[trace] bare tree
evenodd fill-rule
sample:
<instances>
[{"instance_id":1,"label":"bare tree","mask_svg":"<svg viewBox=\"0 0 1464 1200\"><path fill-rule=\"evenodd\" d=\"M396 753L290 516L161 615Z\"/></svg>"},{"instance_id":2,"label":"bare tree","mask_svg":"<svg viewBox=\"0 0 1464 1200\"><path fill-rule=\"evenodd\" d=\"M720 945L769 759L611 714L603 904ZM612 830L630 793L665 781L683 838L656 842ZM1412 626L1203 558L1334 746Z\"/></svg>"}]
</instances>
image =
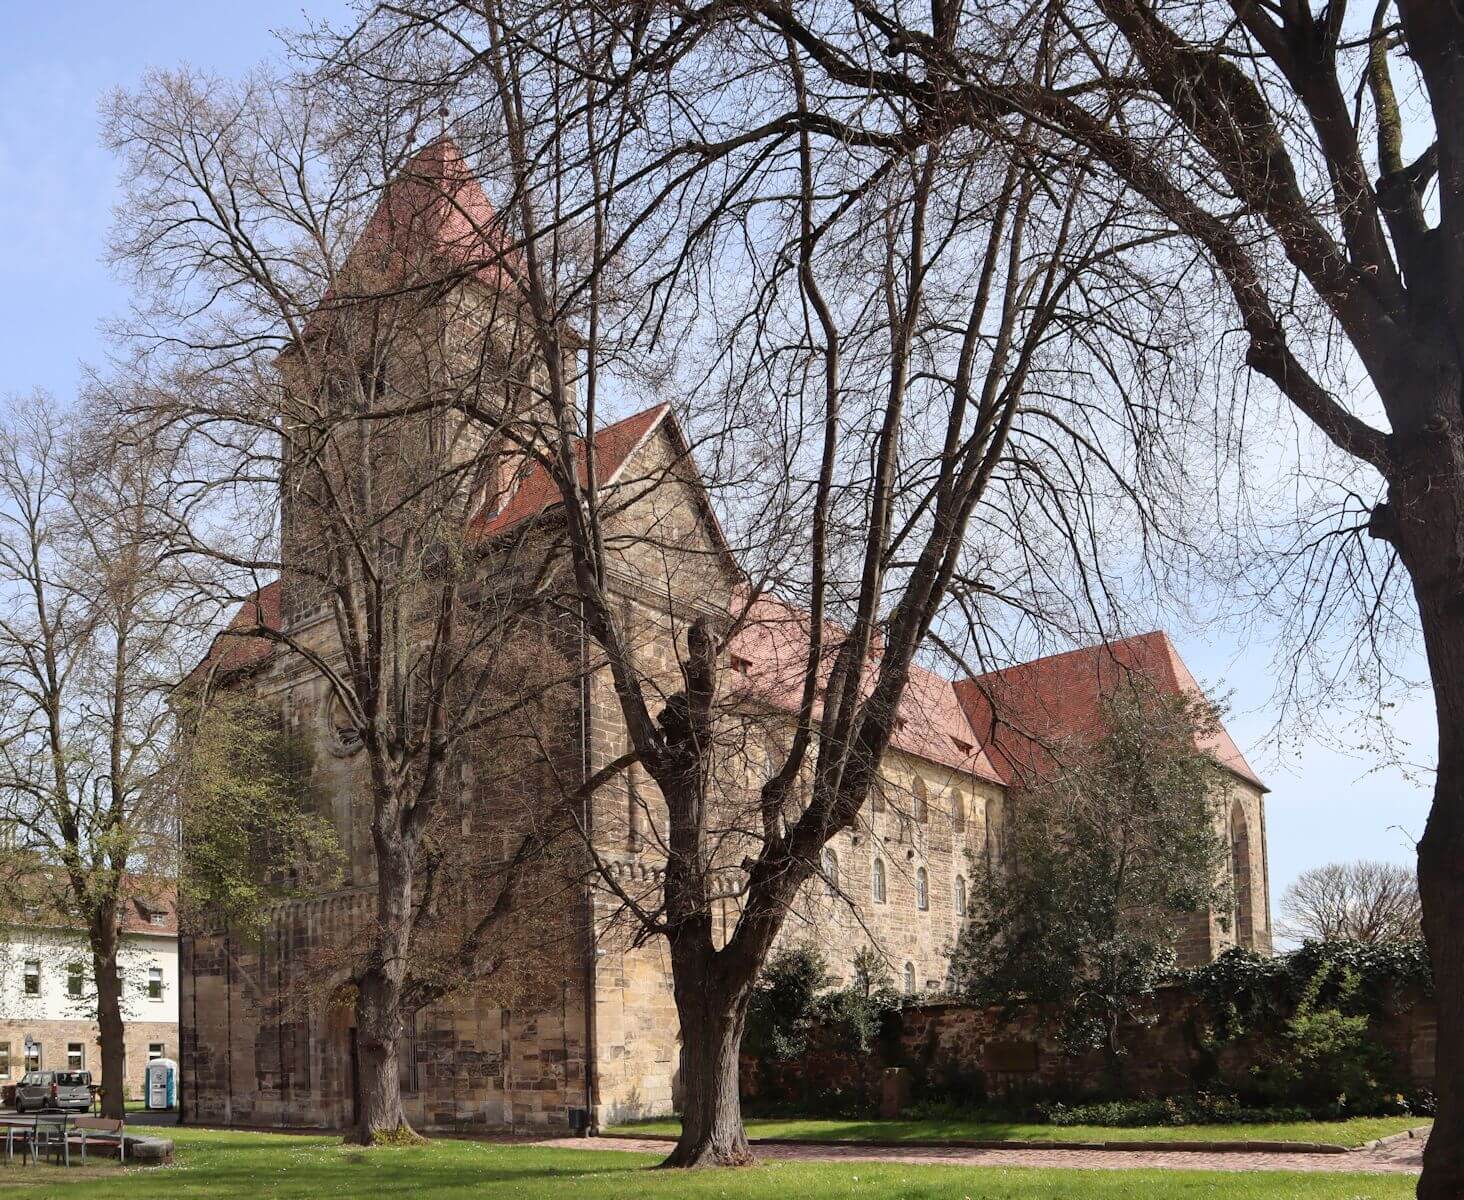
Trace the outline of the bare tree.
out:
<instances>
[{"instance_id":1,"label":"bare tree","mask_svg":"<svg viewBox=\"0 0 1464 1200\"><path fill-rule=\"evenodd\" d=\"M170 692L191 649L198 649L209 610L199 599L203 582L170 555L173 527L181 517L170 485L179 449L164 442L119 444L111 427L40 396L7 410L0 433L0 715L0 813L14 840L3 868L11 901L82 928L91 963L90 988L100 1035L103 1106L109 1116L123 1115L125 993L118 966L122 931L130 905L168 906L177 830L169 760Z\"/></svg>"},{"instance_id":2,"label":"bare tree","mask_svg":"<svg viewBox=\"0 0 1464 1200\"><path fill-rule=\"evenodd\" d=\"M361 1073L360 1142L412 1138L400 1099L398 1056L404 1017L470 983L511 991L524 982L513 963L551 952L562 921L535 925L546 904L563 913L562 875L547 866L563 822L518 801L533 770L552 771L568 752L562 702L573 693L577 658L544 603L552 576L513 539L477 543L472 519L500 508L523 455L493 432L515 429L524 399L512 367L523 351L503 285L514 265L480 188L447 142L416 145L422 111L388 103L359 125L346 125L326 100L260 74L233 88L185 74L152 76L135 94L114 96L107 117L108 138L127 164L128 192L116 230L116 256L136 271L145 301L125 332L151 387L132 417L186 438L208 464L195 483L212 519L188 527L181 551L226 565L255 585L223 642L246 641L305 663L329 686L332 754L356 762L354 806L369 816L369 843L353 885L372 890L372 915L347 943L315 964L324 980L345 980L333 998L354 1005ZM248 685L221 652L194 674L195 686ZM465 421L467 410L492 412L488 423Z\"/></svg>"},{"instance_id":3,"label":"bare tree","mask_svg":"<svg viewBox=\"0 0 1464 1200\"><path fill-rule=\"evenodd\" d=\"M765 62L794 45L807 66L807 94L843 99L838 111L794 111L742 93L742 136L790 139L839 131L846 146L861 146L877 121L879 140L914 155L978 131L1042 157L1044 174L1081 157L1097 194L1128 188L1143 202L1124 215L1154 285L1183 305L1217 283L1239 328L1199 321L1323 443L1308 477L1335 501L1329 519L1301 527L1288 560L1310 593L1303 655L1310 655L1340 613L1339 590L1360 593L1364 608L1339 638L1366 658L1379 648L1378 626L1412 596L1432 679L1440 733L1434 804L1418 852L1424 928L1443 1012L1438 1049L1439 1111L1426 1153L1420 1196L1453 1197L1464 1191L1464 950L1455 932L1464 921L1464 640L1457 597L1463 584L1464 362L1456 333L1464 316L1464 154L1459 145L1464 22L1457 7L1418 0L1385 0L1360 13L1345 5L1052 0L994 8L940 4L919 10L877 1L833 9L763 0L710 0L670 7L663 22L627 25L622 58L675 80L681 90L657 121L716 86L696 48L708 41L754 44ZM1150 235L1176 234L1191 253L1152 254ZM1186 382L1177 365L1150 375L1156 383ZM1249 408L1241 404L1234 427L1240 436ZM1096 363L1107 361L1101 345L1089 342ZM714 152L713 138L687 142Z\"/></svg>"},{"instance_id":4,"label":"bare tree","mask_svg":"<svg viewBox=\"0 0 1464 1200\"><path fill-rule=\"evenodd\" d=\"M598 883L638 940L666 939L683 1048L682 1135L667 1165L748 1162L736 1063L753 983L807 882L821 875L824 846L888 791L880 766L910 718L918 656L952 644L942 631L994 633L1002 604L1028 621L1104 620L1115 604L1093 566L1115 528L1157 530L1171 478L1157 450L1181 415L1125 409L1053 347L1062 329L1097 328L1108 309L1156 308L1141 280L1110 270L1129 243L1111 219L1124 201L1091 198L1081 155L1045 175L982 134L912 139L898 117L860 106L859 91L807 78L822 67L793 39L728 25L703 45L676 14L665 38L574 5L496 4L473 10L406 4L381 8L349 37L318 50L345 103L374 109L376 89L410 89L454 104L458 139L501 168L519 261L520 319L533 343L543 474L553 487L553 522L597 673L618 713L625 753L600 768L644 770L656 795L647 828L659 866L631 880L594 854ZM678 370L672 357L693 362L677 408L686 437L667 463L629 481L597 468L597 411L606 374ZM671 520L634 532L618 519L639 492L686 479L693 445L734 558L732 569ZM667 591L688 591L650 630L619 589L628 562L647 549L660 562L694 563ZM742 649L762 639L776 647L749 670ZM1053 595L1048 583L1064 576L1090 586ZM736 757L748 783L729 787L727 760ZM1124 350L1110 346L1107 369L1121 373Z\"/></svg>"},{"instance_id":5,"label":"bare tree","mask_svg":"<svg viewBox=\"0 0 1464 1200\"><path fill-rule=\"evenodd\" d=\"M1397 864L1368 860L1357 861L1329 864L1304 871L1286 888L1279 902L1282 934L1296 940L1312 939L1322 941L1347 940L1378 943L1422 937L1420 900L1415 872Z\"/></svg>"}]
</instances>

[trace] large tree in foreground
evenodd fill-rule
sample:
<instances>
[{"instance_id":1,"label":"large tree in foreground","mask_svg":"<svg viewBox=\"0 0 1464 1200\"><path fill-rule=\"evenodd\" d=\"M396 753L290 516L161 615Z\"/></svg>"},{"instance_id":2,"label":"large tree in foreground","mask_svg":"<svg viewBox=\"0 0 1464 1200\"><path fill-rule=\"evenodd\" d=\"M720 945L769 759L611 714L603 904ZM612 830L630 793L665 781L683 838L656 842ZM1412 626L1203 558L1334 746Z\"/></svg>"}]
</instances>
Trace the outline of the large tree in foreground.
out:
<instances>
[{"instance_id":1,"label":"large tree in foreground","mask_svg":"<svg viewBox=\"0 0 1464 1200\"><path fill-rule=\"evenodd\" d=\"M143 429L164 430L198 452L188 489L207 516L176 531L174 554L225 569L242 605L222 642L189 682L204 711L214 689L249 688L226 649L244 643L297 662L325 683L327 742L315 750L349 762L349 805L369 831L357 878L370 888L369 917L310 963L321 978L344 982L327 1001L352 1006L359 1048L361 1101L357 1141L412 1140L400 1093L399 1051L406 1017L469 984L507 1001L535 983L533 967L559 950L532 914L564 903L562 878L547 862L564 822L520 802L526 778L564 752L563 700L575 669L542 609L546 562L508 539L484 548L473 541L469 518L500 507L518 460L500 438L523 419L512 365L524 352L503 280L511 266L481 189L448 143L419 144L420 112L387 103L352 123L323 98L261 73L234 87L185 73L155 75L110 102L105 131L124 162L128 195L114 234L117 259L136 273L143 299L126 333L148 386L123 397L125 416Z\"/></svg>"},{"instance_id":2,"label":"large tree in foreground","mask_svg":"<svg viewBox=\"0 0 1464 1200\"><path fill-rule=\"evenodd\" d=\"M1339 640L1370 655L1376 645L1370 623L1394 613L1395 587L1412 593L1432 682L1440 735L1434 801L1417 853L1424 925L1443 1015L1437 1049L1438 1113L1427 1148L1421 1197L1464 1195L1464 939L1464 714L1464 349L1464 25L1459 6L1430 0L1381 0L1365 9L1297 0L1046 0L993 7L932 4L927 10L881 0L831 7L762 0L709 0L669 6L667 43L646 56L649 67L675 61L699 37L761 29L768 41L798 45L809 63L811 92L846 92L896 118L908 144L937 145L956 128L999 132L1035 155L1051 149L1050 137L1091 160L1095 189L1131 188L1144 207L1127 215L1130 229L1173 232L1187 241L1196 257L1151 263L1179 303L1218 284L1236 327L1199 321L1197 332L1212 332L1324 442L1307 465L1305 486L1334 484L1332 519L1300 526L1288 558L1313 602L1301 654L1311 655L1340 611L1336 589L1359 591L1365 603ZM1158 369L1168 383L1189 386L1193 377ZM1241 404L1232 428L1243 434L1250 408Z\"/></svg>"},{"instance_id":3,"label":"large tree in foreground","mask_svg":"<svg viewBox=\"0 0 1464 1200\"><path fill-rule=\"evenodd\" d=\"M647 777L658 798L653 838L665 864L642 886L597 860L597 887L613 897L636 942L661 937L668 948L683 1051L682 1133L668 1165L736 1164L751 1160L740 1112L737 1053L757 975L834 834L857 827L881 787L882 767L903 726L927 719L912 685L917 657L935 649L937 627L966 612L987 619L1006 601L1033 623L1107 607L1098 596L1053 597L1052 577L1087 578L1104 528L1126 504L1145 528L1162 487L1125 489L1170 429L1171 412L1126 410L1055 351L1062 328L1097 328L1105 310L1148 303L1142 282L1108 270L1126 237L1109 233L1116 200L1088 196L1081 160L1043 176L984 133L911 143L895 116L807 81L816 68L795 45L756 29L660 52L636 13L610 14L572 4L506 3L476 9L394 4L321 54L341 101L372 110L371 91L419 87L424 109L447 97L461 113L455 133L479 162L500 165L505 213L521 251L522 318L546 370L523 381L541 396L555 534L571 568L572 599L625 733L625 761ZM597 417L609 373L650 381L656 366L677 384L677 409L745 580L679 600L667 625L676 658L642 637L616 588L629 561L678 562L697 554L712 577L717 551L676 539L678 522L628 532L614 517L636 487L673 486L693 469L687 456L629 487L608 488L595 466ZM780 720L757 732L735 702L752 679L780 698ZM768 674L728 668L748 627L776 647ZM728 753L750 759L750 787L726 787Z\"/></svg>"}]
</instances>

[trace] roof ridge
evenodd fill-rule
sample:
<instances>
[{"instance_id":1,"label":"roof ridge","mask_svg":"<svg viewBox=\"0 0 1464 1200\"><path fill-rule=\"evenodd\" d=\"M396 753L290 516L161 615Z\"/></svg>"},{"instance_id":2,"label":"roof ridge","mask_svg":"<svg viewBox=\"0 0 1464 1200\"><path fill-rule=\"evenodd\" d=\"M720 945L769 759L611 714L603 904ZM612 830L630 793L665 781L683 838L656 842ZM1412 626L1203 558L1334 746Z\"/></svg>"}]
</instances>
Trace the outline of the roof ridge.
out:
<instances>
[{"instance_id":1,"label":"roof ridge","mask_svg":"<svg viewBox=\"0 0 1464 1200\"><path fill-rule=\"evenodd\" d=\"M1098 641L1037 657L964 677L958 683L969 683L1080 654L1091 653L1098 650L1139 643L1155 637L1161 638L1167 645L1171 654L1175 653L1172 640L1163 628L1156 628L1146 632Z\"/></svg>"}]
</instances>

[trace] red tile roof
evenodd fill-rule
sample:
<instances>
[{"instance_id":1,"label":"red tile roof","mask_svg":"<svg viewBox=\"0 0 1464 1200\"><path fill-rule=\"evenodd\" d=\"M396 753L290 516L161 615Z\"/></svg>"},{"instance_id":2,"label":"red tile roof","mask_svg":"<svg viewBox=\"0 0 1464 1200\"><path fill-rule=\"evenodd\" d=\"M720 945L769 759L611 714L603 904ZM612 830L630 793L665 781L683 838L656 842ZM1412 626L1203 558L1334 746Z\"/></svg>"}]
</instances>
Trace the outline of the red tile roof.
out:
<instances>
[{"instance_id":1,"label":"red tile roof","mask_svg":"<svg viewBox=\"0 0 1464 1200\"><path fill-rule=\"evenodd\" d=\"M499 512L479 515L469 522L469 538L492 538L561 503L561 493L549 471L539 463L533 463ZM594 460L601 487L614 484L632 454L660 424L669 411L669 406L662 404L600 429L594 436ZM575 445L577 477L581 487L588 483L588 464L582 440Z\"/></svg>"},{"instance_id":2,"label":"red tile roof","mask_svg":"<svg viewBox=\"0 0 1464 1200\"><path fill-rule=\"evenodd\" d=\"M216 674L247 670L268 660L279 645L268 639L235 632L260 626L278 628L280 620L280 582L275 580L246 599L228 625L215 639L207 657L191 672L192 679L210 671ZM469 526L469 540L495 537L559 504L560 494L548 471L535 463L500 512L474 517ZM637 447L654 431L669 410L664 403L601 429L595 436L595 462L603 486L614 483ZM582 442L577 447L579 481L583 486L588 476Z\"/></svg>"},{"instance_id":3,"label":"red tile roof","mask_svg":"<svg viewBox=\"0 0 1464 1200\"><path fill-rule=\"evenodd\" d=\"M241 633L237 631L262 627L273 629L280 626L281 586L279 581L274 581L258 590L245 600L226 628L216 636L208 653L191 674L189 678L198 678L205 674L225 674L246 670L268 660L278 644L266 638Z\"/></svg>"},{"instance_id":4,"label":"red tile roof","mask_svg":"<svg viewBox=\"0 0 1464 1200\"><path fill-rule=\"evenodd\" d=\"M753 601L728 648L733 661L732 679L739 693L781 711L795 711L801 698L809 635L808 614L765 593ZM1002 780L973 736L950 681L912 663L891 744L904 752L997 782ZM819 672L825 680L845 631L834 623L827 623L824 638L824 661ZM874 671L868 671L865 680L866 692L873 684ZM876 661L880 652L877 646L871 657ZM815 714L823 707L816 701Z\"/></svg>"},{"instance_id":5,"label":"red tile roof","mask_svg":"<svg viewBox=\"0 0 1464 1200\"><path fill-rule=\"evenodd\" d=\"M1165 633L1157 631L1046 657L956 683L955 688L977 740L986 747L995 766L1008 784L1025 771L1041 772L1049 757L1041 746L1063 739L1097 737L1101 732L1101 704L1128 678L1143 678L1165 695L1200 695L1200 689ZM1222 726L1200 746L1230 771L1255 786L1266 788Z\"/></svg>"},{"instance_id":6,"label":"red tile roof","mask_svg":"<svg viewBox=\"0 0 1464 1200\"><path fill-rule=\"evenodd\" d=\"M178 922L175 889L170 888L130 898L122 904L122 928L124 933L149 934L157 936L176 936L178 932Z\"/></svg>"},{"instance_id":7,"label":"red tile roof","mask_svg":"<svg viewBox=\"0 0 1464 1200\"><path fill-rule=\"evenodd\" d=\"M391 288L428 284L464 271L491 288L513 288L521 261L504 220L491 204L455 142L445 135L419 150L387 185L381 199L339 272L347 287L374 293L388 292ZM307 334L321 328L321 315L337 300L331 289L307 325Z\"/></svg>"}]
</instances>

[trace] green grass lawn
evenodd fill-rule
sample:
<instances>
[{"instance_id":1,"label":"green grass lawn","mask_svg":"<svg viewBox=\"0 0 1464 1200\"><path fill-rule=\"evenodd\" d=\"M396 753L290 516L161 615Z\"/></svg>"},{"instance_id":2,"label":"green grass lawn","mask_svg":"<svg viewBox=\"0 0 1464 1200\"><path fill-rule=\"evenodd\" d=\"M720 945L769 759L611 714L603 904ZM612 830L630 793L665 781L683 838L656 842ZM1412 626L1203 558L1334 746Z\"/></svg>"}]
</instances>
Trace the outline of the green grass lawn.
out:
<instances>
[{"instance_id":1,"label":"green grass lawn","mask_svg":"<svg viewBox=\"0 0 1464 1200\"><path fill-rule=\"evenodd\" d=\"M776 1163L737 1171L655 1172L653 1156L606 1151L552 1150L530 1146L438 1140L423 1148L363 1150L343 1145L338 1138L174 1129L178 1160L172 1167L123 1169L113 1164L84 1171L50 1166L0 1168L0 1195L9 1200L173 1200L325 1200L419 1198L426 1200L834 1200L1246 1200L1263 1197L1290 1200L1405 1200L1413 1195L1415 1179L1409 1176L1163 1171L996 1169L861 1163Z\"/></svg>"},{"instance_id":2,"label":"green grass lawn","mask_svg":"<svg viewBox=\"0 0 1464 1200\"><path fill-rule=\"evenodd\" d=\"M1278 1123L1132 1127L1081 1125L1067 1127L1044 1124L945 1118L910 1120L877 1120L800 1118L750 1119L746 1122L749 1136L814 1141L942 1141L953 1140L1144 1141L1185 1141L1246 1140L1317 1142L1354 1146L1425 1123L1425 1119L1414 1116ZM605 1131L610 1133L675 1135L680 1129L675 1119L622 1125Z\"/></svg>"}]
</instances>

